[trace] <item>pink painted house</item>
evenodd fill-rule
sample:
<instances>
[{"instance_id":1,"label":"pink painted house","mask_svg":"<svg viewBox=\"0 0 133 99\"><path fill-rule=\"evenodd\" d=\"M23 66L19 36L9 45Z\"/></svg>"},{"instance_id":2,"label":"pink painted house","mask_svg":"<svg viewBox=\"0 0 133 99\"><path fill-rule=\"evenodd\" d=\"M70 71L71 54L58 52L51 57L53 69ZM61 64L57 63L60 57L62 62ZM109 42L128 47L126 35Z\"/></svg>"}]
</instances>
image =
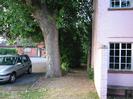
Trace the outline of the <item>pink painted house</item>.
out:
<instances>
[{"instance_id":1,"label":"pink painted house","mask_svg":"<svg viewBox=\"0 0 133 99\"><path fill-rule=\"evenodd\" d=\"M125 95L128 93L132 94L131 93L133 89L133 0L94 0L94 8L93 37L92 60L92 64L94 67L94 73L95 85L100 99L107 99L107 94L112 94Z\"/></svg>"}]
</instances>

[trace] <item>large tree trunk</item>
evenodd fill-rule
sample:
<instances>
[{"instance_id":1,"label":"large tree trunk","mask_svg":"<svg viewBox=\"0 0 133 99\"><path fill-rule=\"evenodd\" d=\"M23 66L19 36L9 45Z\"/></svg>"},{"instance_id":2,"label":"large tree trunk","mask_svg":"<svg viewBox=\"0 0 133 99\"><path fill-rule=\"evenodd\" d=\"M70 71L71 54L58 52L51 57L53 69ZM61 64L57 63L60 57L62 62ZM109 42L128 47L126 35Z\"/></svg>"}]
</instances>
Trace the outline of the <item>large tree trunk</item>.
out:
<instances>
[{"instance_id":1,"label":"large tree trunk","mask_svg":"<svg viewBox=\"0 0 133 99\"><path fill-rule=\"evenodd\" d=\"M56 27L55 19L54 18L48 11L46 7L47 6L42 6L44 7L40 9L36 9L36 10L33 14L33 15L39 24L40 26L44 37L46 49L47 57L47 71L46 75L47 79L49 77L59 77L61 76L60 63L59 45L58 42L58 31Z\"/></svg>"}]
</instances>

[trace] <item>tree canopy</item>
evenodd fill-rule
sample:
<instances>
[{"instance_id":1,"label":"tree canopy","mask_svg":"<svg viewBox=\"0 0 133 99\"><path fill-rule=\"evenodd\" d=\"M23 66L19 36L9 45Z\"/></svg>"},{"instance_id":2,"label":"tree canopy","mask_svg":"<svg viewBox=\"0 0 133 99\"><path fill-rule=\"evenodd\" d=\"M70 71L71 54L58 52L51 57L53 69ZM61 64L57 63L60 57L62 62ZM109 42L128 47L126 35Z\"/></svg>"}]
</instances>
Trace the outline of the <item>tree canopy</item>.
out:
<instances>
[{"instance_id":1,"label":"tree canopy","mask_svg":"<svg viewBox=\"0 0 133 99\"><path fill-rule=\"evenodd\" d=\"M89 44L89 42L91 39L91 32L92 14L93 10L92 9L92 0L0 0L0 34L8 38L13 39L13 40L19 36L24 37L29 37L36 41L42 41L47 35L48 34L44 32L49 32L49 28L51 24L50 22L51 20L55 20L56 24L55 25L59 32L60 47L61 59L61 63L67 67L76 65L80 65L81 62L86 62L87 60L87 56ZM35 16L35 11L39 11L37 12L46 19L44 22L42 19L42 22L37 20ZM42 25L44 25L45 21L49 22L50 24L48 24L43 27ZM42 8L45 13L41 12ZM44 15L47 14L49 15Z\"/></svg>"},{"instance_id":2,"label":"tree canopy","mask_svg":"<svg viewBox=\"0 0 133 99\"><path fill-rule=\"evenodd\" d=\"M43 40L42 37L41 31L39 27L39 26L36 21L32 16L32 11L30 10L32 10L30 6L25 5L22 1L23 0L0 0L0 34L7 38L15 40L14 39L17 37L21 35L23 37L31 37L35 40L37 41L38 39L38 41Z\"/></svg>"}]
</instances>

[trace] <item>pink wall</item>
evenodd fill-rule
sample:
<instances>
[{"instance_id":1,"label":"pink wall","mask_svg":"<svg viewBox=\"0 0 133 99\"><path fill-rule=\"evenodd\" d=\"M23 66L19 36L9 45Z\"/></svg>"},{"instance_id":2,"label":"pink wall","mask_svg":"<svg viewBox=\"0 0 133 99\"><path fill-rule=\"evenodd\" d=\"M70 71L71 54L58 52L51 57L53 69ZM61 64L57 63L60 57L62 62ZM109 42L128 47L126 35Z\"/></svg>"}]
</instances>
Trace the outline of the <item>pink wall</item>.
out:
<instances>
[{"instance_id":1,"label":"pink wall","mask_svg":"<svg viewBox=\"0 0 133 99\"><path fill-rule=\"evenodd\" d=\"M108 76L108 84L111 85L125 86L129 86L127 87L133 86L133 74L125 74L113 73L109 73Z\"/></svg>"},{"instance_id":2,"label":"pink wall","mask_svg":"<svg viewBox=\"0 0 133 99\"><path fill-rule=\"evenodd\" d=\"M133 86L133 78L132 80L133 76L132 74L107 74L107 71L105 71L106 66L108 69L109 60L105 58L109 58L109 42L133 42L133 10L108 10L108 9L110 6L110 0L94 0L96 3L94 14L93 31L93 41L92 64L94 67L95 71L95 83L97 91L98 91L99 97L101 97L107 93L106 90L102 93L103 92L99 89L103 87L105 88L107 87L107 83L106 83L108 80L108 84L113 85L121 85L125 86L128 84L130 85L128 86ZM108 56L103 58L101 52L100 46L104 46L108 48L105 54ZM104 64L100 64L102 60L106 60L108 61L104 61ZM98 73L98 68L101 71L99 72ZM105 98L100 98L103 99L107 99ZM126 77L126 82L125 80ZM101 57L102 59L100 59Z\"/></svg>"},{"instance_id":3,"label":"pink wall","mask_svg":"<svg viewBox=\"0 0 133 99\"><path fill-rule=\"evenodd\" d=\"M110 4L110 0L99 0L98 5L97 17L98 17L97 23L98 29L97 28L98 38L99 40L98 41L102 43L105 42L105 38L108 43L109 37L133 37L133 10L108 10Z\"/></svg>"},{"instance_id":4,"label":"pink wall","mask_svg":"<svg viewBox=\"0 0 133 99\"><path fill-rule=\"evenodd\" d=\"M31 48L31 52L27 54L29 54L29 56L37 56L37 48Z\"/></svg>"}]
</instances>

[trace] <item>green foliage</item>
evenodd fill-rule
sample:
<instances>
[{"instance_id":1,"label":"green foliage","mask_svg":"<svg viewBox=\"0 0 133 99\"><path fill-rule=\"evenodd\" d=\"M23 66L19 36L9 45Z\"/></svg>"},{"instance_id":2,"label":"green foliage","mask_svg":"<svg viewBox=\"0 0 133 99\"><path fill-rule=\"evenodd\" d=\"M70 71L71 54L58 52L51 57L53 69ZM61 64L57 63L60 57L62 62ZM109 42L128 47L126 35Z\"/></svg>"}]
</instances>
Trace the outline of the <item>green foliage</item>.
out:
<instances>
[{"instance_id":1,"label":"green foliage","mask_svg":"<svg viewBox=\"0 0 133 99\"><path fill-rule=\"evenodd\" d=\"M0 48L0 55L13 54L17 54L17 52L15 48L8 48L10 49L6 48Z\"/></svg>"},{"instance_id":2,"label":"green foliage","mask_svg":"<svg viewBox=\"0 0 133 99\"><path fill-rule=\"evenodd\" d=\"M80 66L81 63L87 63L88 50L90 46L91 42L91 30L92 32L91 20L90 20L91 18L89 10L89 8L93 8L92 7L91 5L90 7L91 1L86 0L80 1L80 0L74 1L66 2L67 4L59 11L57 19L57 25L59 29L60 37L60 44L61 62L66 64L69 65L69 68L72 67ZM68 66L67 67L68 69Z\"/></svg>"},{"instance_id":3,"label":"green foliage","mask_svg":"<svg viewBox=\"0 0 133 99\"><path fill-rule=\"evenodd\" d=\"M72 30L75 30L73 29L68 31L67 29L65 32L65 29L60 29L59 34L60 32L60 46L61 60L62 63L68 63L66 64L70 66L68 67L73 67L78 66L80 65L81 51L80 46L80 42L79 38L74 36L74 34Z\"/></svg>"},{"instance_id":4,"label":"green foliage","mask_svg":"<svg viewBox=\"0 0 133 99\"><path fill-rule=\"evenodd\" d=\"M0 34L4 35L5 37L9 39L14 40L19 36L21 35L23 37L32 37L34 41L35 40L39 40L40 42L40 38L42 42L43 38L43 37L40 30L39 26L32 16L31 17L32 13L32 10L30 6L28 6L25 4L20 0L0 0Z\"/></svg>"},{"instance_id":5,"label":"green foliage","mask_svg":"<svg viewBox=\"0 0 133 99\"><path fill-rule=\"evenodd\" d=\"M62 74L66 74L69 70L69 63L66 61L67 62L63 62L61 65Z\"/></svg>"},{"instance_id":6,"label":"green foliage","mask_svg":"<svg viewBox=\"0 0 133 99\"><path fill-rule=\"evenodd\" d=\"M29 46L35 47L36 45L36 44L32 39L28 38L29 39L23 38L19 38L21 39L18 39L17 45L20 46L26 47Z\"/></svg>"},{"instance_id":7,"label":"green foliage","mask_svg":"<svg viewBox=\"0 0 133 99\"><path fill-rule=\"evenodd\" d=\"M90 67L88 67L87 71L88 77L89 79L94 80L94 69Z\"/></svg>"}]
</instances>

